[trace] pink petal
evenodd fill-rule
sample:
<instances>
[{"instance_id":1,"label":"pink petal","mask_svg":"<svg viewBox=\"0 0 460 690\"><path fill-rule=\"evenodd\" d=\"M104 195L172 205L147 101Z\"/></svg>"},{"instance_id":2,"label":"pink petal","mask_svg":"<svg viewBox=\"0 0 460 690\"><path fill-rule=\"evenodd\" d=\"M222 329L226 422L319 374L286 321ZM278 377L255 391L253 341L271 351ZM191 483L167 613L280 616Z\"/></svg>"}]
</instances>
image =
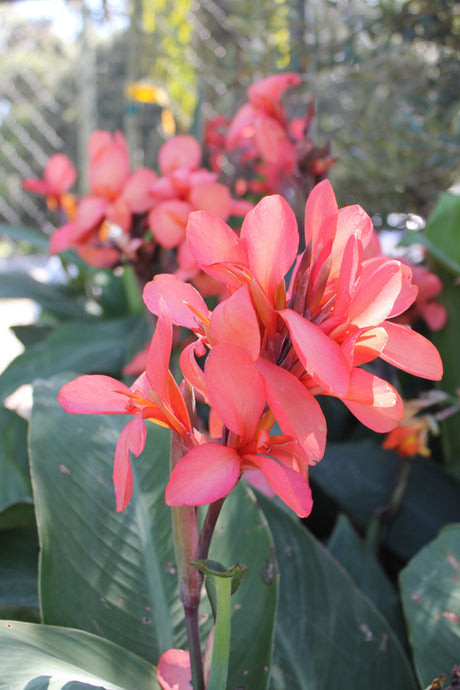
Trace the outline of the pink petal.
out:
<instances>
[{"instance_id":1,"label":"pink petal","mask_svg":"<svg viewBox=\"0 0 460 690\"><path fill-rule=\"evenodd\" d=\"M113 473L113 480L116 502L116 512L124 511L128 504L132 494L133 480L130 458L131 451L136 457L140 455L143 450L145 445L146 433L144 422L141 416L137 415L133 420L131 420L121 433L116 446Z\"/></svg>"},{"instance_id":2,"label":"pink petal","mask_svg":"<svg viewBox=\"0 0 460 690\"><path fill-rule=\"evenodd\" d=\"M59 196L64 192L71 188L77 179L77 172L71 160L64 154L59 153L52 155L45 167L43 176L48 188L49 193Z\"/></svg>"},{"instance_id":3,"label":"pink petal","mask_svg":"<svg viewBox=\"0 0 460 690\"><path fill-rule=\"evenodd\" d=\"M158 319L154 334L149 348L146 372L147 377L152 390L165 402L168 397L168 374L172 343L172 325L171 316L164 301L160 296L158 308Z\"/></svg>"},{"instance_id":4,"label":"pink petal","mask_svg":"<svg viewBox=\"0 0 460 690\"><path fill-rule=\"evenodd\" d=\"M361 206L357 205L351 205L338 210L337 221L337 227L332 249L333 261L340 265L340 259L343 253L345 247L350 237L354 236L360 241L364 249L368 246L374 232L373 224L371 219Z\"/></svg>"},{"instance_id":5,"label":"pink petal","mask_svg":"<svg viewBox=\"0 0 460 690\"><path fill-rule=\"evenodd\" d=\"M276 461L267 456L249 455L244 458L249 460L260 469L271 487L285 504L289 506L299 517L307 517L310 513L313 506L313 502L310 488L307 481L298 473L290 468L279 465Z\"/></svg>"},{"instance_id":6,"label":"pink petal","mask_svg":"<svg viewBox=\"0 0 460 690\"><path fill-rule=\"evenodd\" d=\"M190 450L177 464L171 473L165 494L166 504L170 506L181 505L201 505L211 503L227 495L234 487L239 479L241 459L235 449L216 443L205 443Z\"/></svg>"},{"instance_id":7,"label":"pink petal","mask_svg":"<svg viewBox=\"0 0 460 690\"><path fill-rule=\"evenodd\" d=\"M127 395L131 395L131 390L124 384L111 377L103 375L83 375L63 385L58 395L58 400L67 412L74 414L127 414L126 405L129 399Z\"/></svg>"},{"instance_id":8,"label":"pink petal","mask_svg":"<svg viewBox=\"0 0 460 690\"><path fill-rule=\"evenodd\" d=\"M347 362L338 344L322 332L320 328L290 309L286 309L279 312L288 327L292 342L299 359L309 374L326 390L339 397L345 396L348 390L349 382L349 370Z\"/></svg>"},{"instance_id":9,"label":"pink petal","mask_svg":"<svg viewBox=\"0 0 460 690\"><path fill-rule=\"evenodd\" d=\"M161 686L162 690L191 690L192 686L191 679L191 669L189 652L179 649L169 649L160 657L157 667L157 679Z\"/></svg>"},{"instance_id":10,"label":"pink petal","mask_svg":"<svg viewBox=\"0 0 460 690\"><path fill-rule=\"evenodd\" d=\"M211 404L227 428L239 436L241 445L253 440L259 421L265 406L265 389L263 380L253 363L240 347L227 344L219 344L212 348L205 365L205 376Z\"/></svg>"},{"instance_id":11,"label":"pink petal","mask_svg":"<svg viewBox=\"0 0 460 690\"><path fill-rule=\"evenodd\" d=\"M186 167L190 169L195 169L199 167L202 153L200 145L194 137L189 135L177 135L161 146L158 156L158 162L161 173L164 176L168 175L175 170L179 168Z\"/></svg>"},{"instance_id":12,"label":"pink petal","mask_svg":"<svg viewBox=\"0 0 460 690\"><path fill-rule=\"evenodd\" d=\"M75 228L75 223L67 223L53 232L50 238L49 251L53 254L58 254L74 246Z\"/></svg>"},{"instance_id":13,"label":"pink petal","mask_svg":"<svg viewBox=\"0 0 460 690\"><path fill-rule=\"evenodd\" d=\"M344 341L341 346L347 360L355 367L374 360L379 356L388 339L386 331L384 327L378 327L369 329L362 329L352 332Z\"/></svg>"},{"instance_id":14,"label":"pink petal","mask_svg":"<svg viewBox=\"0 0 460 690\"><path fill-rule=\"evenodd\" d=\"M316 252L320 244L324 245L329 241L334 239L336 231L338 214L338 207L332 187L328 180L324 180L314 187L307 199L305 210L305 240L306 246L312 241L312 256L315 257Z\"/></svg>"},{"instance_id":15,"label":"pink petal","mask_svg":"<svg viewBox=\"0 0 460 690\"><path fill-rule=\"evenodd\" d=\"M216 215L223 220L226 220L230 215L232 203L230 193L228 188L222 184L215 182L208 182L194 186L191 191L189 196L189 200L195 210L203 210Z\"/></svg>"},{"instance_id":16,"label":"pink petal","mask_svg":"<svg viewBox=\"0 0 460 690\"><path fill-rule=\"evenodd\" d=\"M413 283L413 274L410 266L400 261L402 274L402 282L401 289L387 318L392 318L403 313L413 304L417 297L418 293L418 289L417 285Z\"/></svg>"},{"instance_id":17,"label":"pink petal","mask_svg":"<svg viewBox=\"0 0 460 690\"><path fill-rule=\"evenodd\" d=\"M206 380L203 371L199 366L195 357L195 351L203 346L199 341L195 341L186 346L182 351L180 357L180 365L183 376L188 382L194 388L196 392L200 394L205 402L209 404L209 399ZM213 411L211 408L211 414Z\"/></svg>"},{"instance_id":18,"label":"pink petal","mask_svg":"<svg viewBox=\"0 0 460 690\"><path fill-rule=\"evenodd\" d=\"M249 103L245 103L238 110L232 120L229 127L226 138L226 147L230 152L244 143L244 139L248 137L248 133L252 137L254 130L254 120L257 115L253 105Z\"/></svg>"},{"instance_id":19,"label":"pink petal","mask_svg":"<svg viewBox=\"0 0 460 690\"><path fill-rule=\"evenodd\" d=\"M401 290L402 282L401 264L397 261L379 257L364 262L357 289L352 297L348 312L349 322L358 327L368 327L377 326L388 317Z\"/></svg>"},{"instance_id":20,"label":"pink petal","mask_svg":"<svg viewBox=\"0 0 460 690\"><path fill-rule=\"evenodd\" d=\"M310 464L316 464L324 455L326 436L326 421L319 405L314 397L300 382L294 375L270 362L260 358L256 362L257 368L264 378L266 394L269 406L284 433L296 438L309 459Z\"/></svg>"},{"instance_id":21,"label":"pink petal","mask_svg":"<svg viewBox=\"0 0 460 690\"><path fill-rule=\"evenodd\" d=\"M238 344L251 360L255 361L259 355L260 349L260 334L258 321L249 292L249 288L246 284L238 290L230 297L218 304L210 317L210 330L218 343Z\"/></svg>"},{"instance_id":22,"label":"pink petal","mask_svg":"<svg viewBox=\"0 0 460 690\"><path fill-rule=\"evenodd\" d=\"M204 211L195 211L189 215L186 232L188 247L202 269L222 262L240 263L247 266L247 254L241 245L237 234L221 219Z\"/></svg>"},{"instance_id":23,"label":"pink petal","mask_svg":"<svg viewBox=\"0 0 460 690\"><path fill-rule=\"evenodd\" d=\"M247 215L243 221L240 238L246 242L250 268L252 273L272 301L273 300L276 289L295 260L298 246L298 228L295 216L289 205L281 196L273 195L262 199Z\"/></svg>"},{"instance_id":24,"label":"pink petal","mask_svg":"<svg viewBox=\"0 0 460 690\"><path fill-rule=\"evenodd\" d=\"M152 208L148 215L148 225L152 231L155 239L162 247L169 249L176 247L185 239L185 229L189 215L193 208L188 202L175 199L169 200L161 201Z\"/></svg>"},{"instance_id":25,"label":"pink petal","mask_svg":"<svg viewBox=\"0 0 460 690\"><path fill-rule=\"evenodd\" d=\"M431 380L441 380L443 373L443 365L438 350L430 341L409 327L386 321L383 325L388 335L388 340L380 354L381 358L397 367L414 375Z\"/></svg>"},{"instance_id":26,"label":"pink petal","mask_svg":"<svg viewBox=\"0 0 460 690\"><path fill-rule=\"evenodd\" d=\"M132 213L144 213L150 209L153 204L153 196L150 191L152 186L157 179L157 174L147 168L143 167L136 170L127 180L122 192L122 198L128 202Z\"/></svg>"},{"instance_id":27,"label":"pink petal","mask_svg":"<svg viewBox=\"0 0 460 690\"><path fill-rule=\"evenodd\" d=\"M206 320L210 314L207 306L200 294L193 286L188 283L184 283L181 279L174 275L170 274L157 274L153 280L145 285L143 293L143 298L147 307L153 314L158 315L159 311L159 299L163 298L171 315L173 323L194 330L200 325L196 313L202 314ZM191 305L193 309L186 305Z\"/></svg>"},{"instance_id":28,"label":"pink petal","mask_svg":"<svg viewBox=\"0 0 460 690\"><path fill-rule=\"evenodd\" d=\"M79 202L74 223L76 227L76 237L83 236L86 232L90 231L104 219L109 203L104 197L94 196L90 195L82 198Z\"/></svg>"},{"instance_id":29,"label":"pink petal","mask_svg":"<svg viewBox=\"0 0 460 690\"><path fill-rule=\"evenodd\" d=\"M130 166L129 155L124 137L120 132L116 132L109 142L105 136L104 136L90 142L90 151L94 154L90 156L89 175L89 182L92 193L112 199L118 195L122 190L128 178ZM102 145L105 140L106 146Z\"/></svg>"},{"instance_id":30,"label":"pink petal","mask_svg":"<svg viewBox=\"0 0 460 690\"><path fill-rule=\"evenodd\" d=\"M357 418L367 427L377 432L387 432L394 428L401 419L404 413L403 403L397 391L386 381L362 369L356 368L352 371L349 394L341 400Z\"/></svg>"},{"instance_id":31,"label":"pink petal","mask_svg":"<svg viewBox=\"0 0 460 690\"><path fill-rule=\"evenodd\" d=\"M285 129L278 120L272 117L265 116L259 117L255 120L255 144L260 155L265 162L275 165L290 173L294 171L297 159L297 149L288 136Z\"/></svg>"},{"instance_id":32,"label":"pink petal","mask_svg":"<svg viewBox=\"0 0 460 690\"><path fill-rule=\"evenodd\" d=\"M299 85L302 81L300 75L290 72L272 75L256 82L249 86L247 90L248 97L251 102L258 107L265 108L266 104L275 101L279 101L284 91L291 87Z\"/></svg>"}]
</instances>

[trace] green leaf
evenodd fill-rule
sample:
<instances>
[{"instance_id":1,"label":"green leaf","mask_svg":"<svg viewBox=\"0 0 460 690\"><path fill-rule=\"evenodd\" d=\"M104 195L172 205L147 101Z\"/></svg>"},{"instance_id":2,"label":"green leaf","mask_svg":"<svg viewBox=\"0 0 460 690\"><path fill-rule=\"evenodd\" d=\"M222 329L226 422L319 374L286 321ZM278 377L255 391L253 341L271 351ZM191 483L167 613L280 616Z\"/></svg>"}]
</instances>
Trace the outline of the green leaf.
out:
<instances>
[{"instance_id":1,"label":"green leaf","mask_svg":"<svg viewBox=\"0 0 460 690\"><path fill-rule=\"evenodd\" d=\"M56 400L61 382L40 382L35 386L30 432L31 469L41 546L40 567L40 602L44 623L82 629L101 635L155 663L161 654L169 648L182 646L185 641L182 612L178 600L169 509L163 504L169 453L169 433L152 425L142 459L134 461L134 480L133 499L124 514L115 513L112 471L115 445L119 435L129 418L117 416L68 415Z\"/></svg>"},{"instance_id":2,"label":"green leaf","mask_svg":"<svg viewBox=\"0 0 460 690\"><path fill-rule=\"evenodd\" d=\"M64 323L56 327L50 335L42 341L26 350L14 360L10 364L0 376L0 394L6 397L23 384L32 383L38 377L45 377L68 371L73 371L80 374L97 372L118 375L127 359L127 351L144 317L126 317L118 319L96 321L73 321Z\"/></svg>"},{"instance_id":3,"label":"green leaf","mask_svg":"<svg viewBox=\"0 0 460 690\"><path fill-rule=\"evenodd\" d=\"M27 434L28 423L14 412L6 408L0 408L0 513L17 503L32 502L32 494L28 469ZM0 516L0 528L1 526L1 514Z\"/></svg>"},{"instance_id":4,"label":"green leaf","mask_svg":"<svg viewBox=\"0 0 460 690\"><path fill-rule=\"evenodd\" d=\"M62 319L76 318L85 319L93 319L86 309L86 300L81 295L68 287L53 283L45 283L35 280L26 272L13 271L0 273L0 298L27 298L33 300L47 311Z\"/></svg>"},{"instance_id":5,"label":"green leaf","mask_svg":"<svg viewBox=\"0 0 460 690\"><path fill-rule=\"evenodd\" d=\"M94 688L104 690L160 690L154 667L126 650L102 638L80 631L50 626L10 621L0 622L0 681L5 688L26 688L32 690L47 690L50 686L54 690L76 688Z\"/></svg>"},{"instance_id":6,"label":"green leaf","mask_svg":"<svg viewBox=\"0 0 460 690\"><path fill-rule=\"evenodd\" d=\"M440 266L452 275L456 277L460 276L460 262L456 261L451 255L447 254L436 246L436 244L420 231L411 231L406 233L399 243L399 246L410 246L414 244L420 244L424 246Z\"/></svg>"},{"instance_id":7,"label":"green leaf","mask_svg":"<svg viewBox=\"0 0 460 690\"><path fill-rule=\"evenodd\" d=\"M428 219L424 232L425 237L445 256L457 264L457 269L456 276L460 275L460 238L458 230L460 226L460 195L449 193L447 192L440 195L439 199ZM438 258L435 253L434 258Z\"/></svg>"},{"instance_id":8,"label":"green leaf","mask_svg":"<svg viewBox=\"0 0 460 690\"><path fill-rule=\"evenodd\" d=\"M392 687L401 690L416 690L416 684L408 661L396 637L386 621L370 602L355 586L342 568L324 547L317 542L304 527L264 496L260 496L259 501L268 520L275 543L281 578L280 598L275 633L274 659L270 690L308 690L328 688L352 688L356 690L387 690Z\"/></svg>"},{"instance_id":9,"label":"green leaf","mask_svg":"<svg viewBox=\"0 0 460 690\"><path fill-rule=\"evenodd\" d=\"M13 226L2 224L0 224L0 235L6 235L17 242L26 242L36 249L48 253L49 249L49 237L39 229L20 226Z\"/></svg>"},{"instance_id":10,"label":"green leaf","mask_svg":"<svg viewBox=\"0 0 460 690\"><path fill-rule=\"evenodd\" d=\"M458 355L458 316L460 312L460 286L456 284L448 273L438 270L438 274L443 284L443 289L437 299L447 310L449 318L444 328L430 334L430 338L438 349L442 359L444 368L444 374L442 380L436 384L438 388L456 397L460 388L460 359ZM460 434L459 413L441 423L441 434L443 458L449 470L460 480Z\"/></svg>"},{"instance_id":11,"label":"green leaf","mask_svg":"<svg viewBox=\"0 0 460 690\"><path fill-rule=\"evenodd\" d=\"M373 554L358 535L345 515L341 514L338 519L328 544L328 549L339 563L343 566L357 587L363 592L386 619L404 646L407 642L405 627L398 595L395 588Z\"/></svg>"},{"instance_id":12,"label":"green leaf","mask_svg":"<svg viewBox=\"0 0 460 690\"><path fill-rule=\"evenodd\" d=\"M404 609L409 630L410 641L413 648L415 664L418 677L423 687L442 674L449 678L453 666L460 663L460 524L445 527L437 538L416 555L399 575Z\"/></svg>"},{"instance_id":13,"label":"green leaf","mask_svg":"<svg viewBox=\"0 0 460 690\"><path fill-rule=\"evenodd\" d=\"M3 610L7 607L25 608L38 610L38 589L37 585L38 577L38 542L36 530L17 529L2 532L0 543L0 561L2 565L0 572L0 617L4 618Z\"/></svg>"},{"instance_id":14,"label":"green leaf","mask_svg":"<svg viewBox=\"0 0 460 690\"><path fill-rule=\"evenodd\" d=\"M400 459L396 454L383 449L372 440L328 445L323 460L309 471L315 499L315 483L344 510L364 530L374 512L387 504L393 481ZM460 520L459 486L445 470L428 459L418 457L412 466L401 508L385 534L385 544L399 556L407 560L426 544L433 539L444 525Z\"/></svg>"},{"instance_id":15,"label":"green leaf","mask_svg":"<svg viewBox=\"0 0 460 690\"><path fill-rule=\"evenodd\" d=\"M186 646L182 607L179 603L170 509L164 504L164 491L169 475L169 432L149 424L146 449L139 459L133 460L134 486L132 499L125 513L116 514L111 475L115 446L119 433L129 419L117 416L68 415L57 403L56 397L62 381L58 379L36 383L30 430L31 467L41 545L40 576L40 598L44 622L96 632L155 663L164 650ZM248 564L248 574L232 599L232 650L230 660L230 687L247 686L264 690L268 681L278 583L273 556L273 545L264 516L255 505L254 497L240 485L225 501L211 546L210 556L215 560ZM209 631L212 621L209 604L199 609L203 622L203 636Z\"/></svg>"}]
</instances>

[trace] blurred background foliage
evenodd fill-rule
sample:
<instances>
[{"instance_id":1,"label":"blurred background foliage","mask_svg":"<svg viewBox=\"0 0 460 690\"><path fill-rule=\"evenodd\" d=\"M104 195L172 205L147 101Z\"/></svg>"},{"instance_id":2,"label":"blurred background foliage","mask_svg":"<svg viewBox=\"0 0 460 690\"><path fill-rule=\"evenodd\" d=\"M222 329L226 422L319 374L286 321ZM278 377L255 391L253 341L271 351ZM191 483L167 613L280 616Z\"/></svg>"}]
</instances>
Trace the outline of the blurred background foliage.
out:
<instances>
[{"instance_id":1,"label":"blurred background foliage","mask_svg":"<svg viewBox=\"0 0 460 690\"><path fill-rule=\"evenodd\" d=\"M302 74L303 86L291 97L289 108L303 113L308 94L314 95L317 115L313 135L319 145L331 139L333 155L338 159L331 176L340 204L359 203L371 214L414 213L426 217L439 193L460 179L460 4L454 0L252 0L175 0L63 0L59 3L37 0L33 4L44 9L42 16L27 11L28 2L0 2L0 47L4 56L0 84L0 222L49 228L49 216L42 202L21 191L22 178L39 174L50 155L59 149L79 163L81 186L85 186L86 142L93 128L125 131L135 165L146 164L155 167L156 155L163 140L172 132L191 131L200 137L204 120L220 112L231 117L245 98L246 87L255 80L276 71L293 70ZM49 5L56 7L54 15L49 15Z\"/></svg>"}]
</instances>

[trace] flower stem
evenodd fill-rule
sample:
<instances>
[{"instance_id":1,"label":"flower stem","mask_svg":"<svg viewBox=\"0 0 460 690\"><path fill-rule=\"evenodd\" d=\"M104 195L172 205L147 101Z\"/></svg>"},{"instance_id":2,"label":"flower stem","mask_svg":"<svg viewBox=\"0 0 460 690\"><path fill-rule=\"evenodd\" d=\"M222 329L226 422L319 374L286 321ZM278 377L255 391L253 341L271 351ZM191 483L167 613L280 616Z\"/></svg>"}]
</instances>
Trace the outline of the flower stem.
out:
<instances>
[{"instance_id":1,"label":"flower stem","mask_svg":"<svg viewBox=\"0 0 460 690\"><path fill-rule=\"evenodd\" d=\"M209 505L201 531L198 544L197 554L197 560L205 559L207 558L213 533L222 507L225 499L224 497Z\"/></svg>"},{"instance_id":2,"label":"flower stem","mask_svg":"<svg viewBox=\"0 0 460 690\"><path fill-rule=\"evenodd\" d=\"M198 620L198 606L186 606L184 603L184 608L187 636L190 659L192 678L192 683L194 690L205 690L200 636Z\"/></svg>"}]
</instances>

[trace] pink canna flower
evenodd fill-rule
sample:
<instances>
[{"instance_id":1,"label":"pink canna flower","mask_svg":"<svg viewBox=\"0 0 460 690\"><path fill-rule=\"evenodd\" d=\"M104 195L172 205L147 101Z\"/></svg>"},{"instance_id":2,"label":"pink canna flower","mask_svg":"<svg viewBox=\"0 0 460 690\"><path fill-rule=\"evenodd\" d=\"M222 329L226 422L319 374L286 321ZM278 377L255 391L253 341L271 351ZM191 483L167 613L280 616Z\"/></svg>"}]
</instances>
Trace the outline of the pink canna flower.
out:
<instances>
[{"instance_id":1,"label":"pink canna flower","mask_svg":"<svg viewBox=\"0 0 460 690\"><path fill-rule=\"evenodd\" d=\"M189 135L179 135L164 143L160 150L158 160L162 176L151 185L152 207L148 215L147 223L152 232L155 241L165 249L177 249L177 258L180 276L186 279L195 278L199 270L195 259L187 250L185 242L185 234L188 217L191 212L199 209L209 211L226 221L231 215L243 215L253 205L233 199L228 188L217 180L217 173L199 167L202 154L201 147L196 139Z\"/></svg>"},{"instance_id":2,"label":"pink canna flower","mask_svg":"<svg viewBox=\"0 0 460 690\"><path fill-rule=\"evenodd\" d=\"M52 253L59 253L72 248L88 263L97 267L112 266L120 261L121 256L129 256L135 253L143 243L140 238L129 238L129 234L135 214L147 213L153 202L150 191L152 185L157 178L154 172L146 168L140 168L130 174L129 154L125 140L121 132L110 133L106 131L98 130L91 135L88 145L90 163L89 168L90 193L80 200L74 217L70 222L54 231L50 241L50 249Z\"/></svg>"},{"instance_id":3,"label":"pink canna flower","mask_svg":"<svg viewBox=\"0 0 460 690\"><path fill-rule=\"evenodd\" d=\"M162 690L189 690L193 687L191 681L192 675L191 670L190 655L187 651L180 649L170 649L163 653L158 662L157 669L157 678Z\"/></svg>"},{"instance_id":4,"label":"pink canna flower","mask_svg":"<svg viewBox=\"0 0 460 690\"><path fill-rule=\"evenodd\" d=\"M360 421L375 431L385 432L394 427L403 415L402 401L394 387L361 366L378 358L413 374L434 380L442 377L442 364L436 348L418 333L390 320L413 304L418 289L412 284L410 268L387 257L364 258L364 252L374 233L370 218L358 205L339 209L329 182L324 181L313 190L306 204L305 221L305 252L297 258L298 232L293 212L280 196L266 197L245 217L239 237L220 219L203 212L191 214L187 229L188 246L203 271L224 283L234 299L241 290L247 291L245 301L254 310L258 341L250 335L247 305L244 319L236 314L232 337L251 357L272 393L268 403L285 434L291 420L291 433L302 444L300 425L294 414L301 408L304 420L314 413L313 397L322 394L338 396ZM167 299L174 321L193 329L200 340L183 354L183 372L199 387L200 373L192 352L199 356L201 347L211 347L222 342L222 332L215 328L219 317L206 313L195 297L187 296L180 307ZM157 313L159 277L145 287L144 298L149 309ZM298 383L308 396L280 422L283 412L276 399L299 400ZM317 455L305 449L313 462L321 458L320 421L316 415ZM295 262L294 275L289 288L285 284L285 275ZM216 314L229 307L219 305ZM252 337L251 352L246 340ZM189 317L183 317L189 303ZM282 378L288 372L289 379Z\"/></svg>"},{"instance_id":5,"label":"pink canna flower","mask_svg":"<svg viewBox=\"0 0 460 690\"><path fill-rule=\"evenodd\" d=\"M71 160L64 154L59 153L52 155L45 167L43 173L43 179L27 179L23 181L23 185L24 189L40 195L46 197L49 208L54 210L62 205L62 199L65 194L74 184L77 178L77 172Z\"/></svg>"},{"instance_id":6,"label":"pink canna flower","mask_svg":"<svg viewBox=\"0 0 460 690\"><path fill-rule=\"evenodd\" d=\"M181 458L173 470L166 489L165 497L167 505L199 505L211 503L226 496L238 482L243 472L260 471L274 492L301 517L308 516L312 507L311 492L308 483L308 458L294 438L286 434L270 437L269 428L273 422L270 414L264 414L267 394L264 379L247 355L237 345L217 344L210 352L205 365L204 380L211 405L217 412L224 425L224 436L222 443L214 442L203 443L193 448Z\"/></svg>"},{"instance_id":7,"label":"pink canna flower","mask_svg":"<svg viewBox=\"0 0 460 690\"><path fill-rule=\"evenodd\" d=\"M58 398L60 403L67 412L74 414L130 414L134 416L121 433L116 447L113 474L117 511L125 510L131 497L133 481L130 459L130 452L139 457L145 445L146 430L144 420L150 420L159 425L172 429L190 444L194 444L191 423L183 397L171 373L168 369L172 342L172 324L167 308L161 302L157 326L149 349L147 365L145 370L130 387L108 376L100 375L83 375L69 382L61 388Z\"/></svg>"}]
</instances>

